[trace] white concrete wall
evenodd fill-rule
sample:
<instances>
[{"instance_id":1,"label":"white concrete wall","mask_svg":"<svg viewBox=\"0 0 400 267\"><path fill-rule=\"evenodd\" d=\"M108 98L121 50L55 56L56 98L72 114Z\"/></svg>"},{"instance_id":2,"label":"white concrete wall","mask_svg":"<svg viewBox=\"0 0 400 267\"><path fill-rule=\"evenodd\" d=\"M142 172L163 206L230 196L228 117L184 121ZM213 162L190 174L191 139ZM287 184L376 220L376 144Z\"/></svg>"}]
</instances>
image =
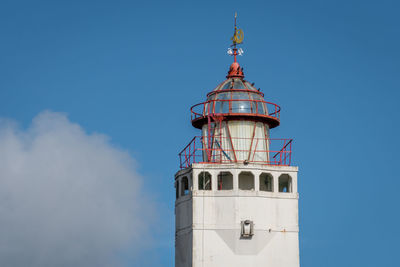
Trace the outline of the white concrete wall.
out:
<instances>
[{"instance_id":1,"label":"white concrete wall","mask_svg":"<svg viewBox=\"0 0 400 267\"><path fill-rule=\"evenodd\" d=\"M201 164L194 164L192 169L188 169L178 172L176 176L177 180L189 173L193 172L193 191L187 196L180 197L176 202L176 267L190 266L199 267L243 266L298 267L299 262L297 173L297 167L266 166L256 165L228 164L209 165ZM255 177L255 190L242 191L238 189L238 174L242 171L251 171ZM220 171L230 171L234 178L234 190L217 191L217 176ZM202 171L207 171L212 174L212 191L198 191L197 175ZM270 173L274 180L274 192L259 191L259 175L263 172ZM281 174L288 174L292 179L293 192L289 193L278 192L278 179ZM255 232L251 239L243 239L240 235L240 223L244 220L253 220Z\"/></svg>"}]
</instances>

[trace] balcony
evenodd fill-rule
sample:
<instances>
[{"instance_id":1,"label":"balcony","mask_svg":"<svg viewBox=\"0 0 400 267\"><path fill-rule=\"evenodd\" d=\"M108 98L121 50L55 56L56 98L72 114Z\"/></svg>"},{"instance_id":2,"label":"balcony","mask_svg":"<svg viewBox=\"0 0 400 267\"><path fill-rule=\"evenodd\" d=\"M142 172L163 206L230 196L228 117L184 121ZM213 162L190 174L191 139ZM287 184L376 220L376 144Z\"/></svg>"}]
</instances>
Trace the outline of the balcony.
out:
<instances>
[{"instance_id":1,"label":"balcony","mask_svg":"<svg viewBox=\"0 0 400 267\"><path fill-rule=\"evenodd\" d=\"M249 138L231 138L214 136L209 138L201 136L195 136L190 142L179 154L181 169L189 167L194 163L212 164L235 163L239 162L247 164L248 163L253 163L265 165L291 166L292 139Z\"/></svg>"},{"instance_id":2,"label":"balcony","mask_svg":"<svg viewBox=\"0 0 400 267\"><path fill-rule=\"evenodd\" d=\"M266 122L272 129L280 124L280 107L276 104L262 100L250 99L217 99L215 100L209 100L205 102L197 104L191 107L191 120L193 126L200 129L203 125L207 123L208 115L216 115L223 116L227 119L233 119L246 118Z\"/></svg>"}]
</instances>

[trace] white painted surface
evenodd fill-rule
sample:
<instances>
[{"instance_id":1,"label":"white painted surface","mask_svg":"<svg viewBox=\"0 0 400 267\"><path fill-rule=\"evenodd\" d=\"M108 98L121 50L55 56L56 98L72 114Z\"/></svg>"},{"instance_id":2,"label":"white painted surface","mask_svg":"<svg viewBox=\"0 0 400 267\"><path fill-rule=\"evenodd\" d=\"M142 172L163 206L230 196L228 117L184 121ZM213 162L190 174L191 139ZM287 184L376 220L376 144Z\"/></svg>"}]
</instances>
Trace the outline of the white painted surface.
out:
<instances>
[{"instance_id":1,"label":"white painted surface","mask_svg":"<svg viewBox=\"0 0 400 267\"><path fill-rule=\"evenodd\" d=\"M212 153L212 158L218 162L221 156L224 163L230 160L234 161L236 155L236 160L242 162L245 160L259 162L268 162L270 154L266 152L268 149L269 127L268 125L260 122L246 121L223 121L220 127L216 127L214 131L212 131L215 138L211 145L215 149L223 148L225 154L215 150ZM204 124L202 130L202 134L205 138L205 148L207 147L208 137L208 125ZM203 155L203 160L207 162L207 156L205 152ZM233 151L235 151L235 156L233 152Z\"/></svg>"},{"instance_id":2,"label":"white painted surface","mask_svg":"<svg viewBox=\"0 0 400 267\"><path fill-rule=\"evenodd\" d=\"M178 198L176 202L176 267L225 267L247 266L262 267L299 267L298 216L297 167L270 166L234 164L193 164L192 168L179 171L176 175L177 182L184 176L191 177L193 174L193 180L189 186L194 189L189 195ZM238 174L243 171L251 171L255 177L255 190L238 190ZM234 188L231 190L217 191L217 176L220 171L230 171L233 175ZM264 172L272 174L274 181L274 192L259 191L259 175ZM212 174L212 190L208 191L198 190L198 174L203 171L207 171ZM278 192L278 179L281 174L288 174L292 179L293 193ZM242 220L250 220L254 222L254 236L250 239L244 239L240 236Z\"/></svg>"}]
</instances>

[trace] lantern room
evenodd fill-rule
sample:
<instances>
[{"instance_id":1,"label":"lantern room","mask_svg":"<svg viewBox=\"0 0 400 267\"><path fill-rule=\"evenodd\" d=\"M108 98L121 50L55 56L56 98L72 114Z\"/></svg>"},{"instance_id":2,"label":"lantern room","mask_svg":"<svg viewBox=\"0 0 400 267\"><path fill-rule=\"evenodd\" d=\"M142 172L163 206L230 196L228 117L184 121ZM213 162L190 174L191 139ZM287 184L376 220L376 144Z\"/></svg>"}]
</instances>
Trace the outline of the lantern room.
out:
<instances>
[{"instance_id":1,"label":"lantern room","mask_svg":"<svg viewBox=\"0 0 400 267\"><path fill-rule=\"evenodd\" d=\"M208 123L208 116L224 116L224 120L244 120L259 121L267 124L270 129L278 126L280 122L280 107L276 104L264 101L264 94L254 87L254 83L245 80L244 77L243 70L237 62L234 62L231 67L226 80L220 84L212 91L207 94L207 100L192 107L191 112L192 125L197 128L201 129L203 125ZM237 66L240 76L233 75L232 72L237 73L231 70Z\"/></svg>"},{"instance_id":2,"label":"lantern room","mask_svg":"<svg viewBox=\"0 0 400 267\"><path fill-rule=\"evenodd\" d=\"M275 103L265 101L263 93L255 87L253 83L245 79L244 71L237 60L237 56L243 54L243 50L236 46L241 43L239 36L234 35L232 48L228 48L228 53L234 57L234 61L231 65L225 80L207 94L206 100L191 107L191 122L194 127L201 130L201 136L195 136L179 154L181 168L190 167L192 163L241 163L245 164L252 163L267 165L291 165L291 153L292 139L270 139L270 130L280 125L280 114L281 108ZM235 34L239 31L235 27Z\"/></svg>"}]
</instances>

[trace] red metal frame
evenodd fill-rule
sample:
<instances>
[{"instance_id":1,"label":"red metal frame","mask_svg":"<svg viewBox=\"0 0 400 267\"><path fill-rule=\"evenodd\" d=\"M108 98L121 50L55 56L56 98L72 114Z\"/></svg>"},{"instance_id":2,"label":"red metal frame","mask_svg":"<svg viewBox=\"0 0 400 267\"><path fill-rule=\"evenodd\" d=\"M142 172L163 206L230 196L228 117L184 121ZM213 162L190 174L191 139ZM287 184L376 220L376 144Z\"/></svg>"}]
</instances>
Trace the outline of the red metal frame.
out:
<instances>
[{"instance_id":1,"label":"red metal frame","mask_svg":"<svg viewBox=\"0 0 400 267\"><path fill-rule=\"evenodd\" d=\"M207 97L211 97L211 96L216 94L217 95L221 93L234 92L242 92L246 93L257 94L263 97L264 97L264 94L262 92L249 89L233 89L234 88L230 89L216 90L215 89L207 94ZM217 88L221 86L222 84L226 82L225 80L224 82L220 84ZM247 87L245 84L243 85Z\"/></svg>"},{"instance_id":2,"label":"red metal frame","mask_svg":"<svg viewBox=\"0 0 400 267\"><path fill-rule=\"evenodd\" d=\"M199 118L203 118L209 114L232 115L236 114L237 115L243 115L266 116L271 117L275 119L280 120L280 112L281 108L277 104L261 100L237 99L228 99L226 100L209 100L205 102L199 103L191 107L191 120L195 120ZM250 104L250 108L253 109L253 105L251 103L256 103L260 102L265 104L268 110L272 109L274 111L267 114L258 114L258 105L255 104L256 108L255 112L247 113L232 112L232 102L249 102ZM229 111L226 113L222 113L212 112L213 109L215 112L215 102L229 102ZM193 109L199 109L200 106L202 111L203 112L197 111ZM209 106L212 106L212 109L210 110ZM206 111L206 106L208 110Z\"/></svg>"},{"instance_id":3,"label":"red metal frame","mask_svg":"<svg viewBox=\"0 0 400 267\"><path fill-rule=\"evenodd\" d=\"M251 146L246 150L237 150L233 153L242 152L250 153L249 155L253 154L251 160L249 158L248 163L255 163L265 165L269 165L290 166L291 164L292 145L293 139L287 139L255 138L257 143L261 141L268 142L270 150L259 150L256 145L254 150ZM192 163L215 164L238 162L235 157L234 161L223 158L221 153L232 152L234 151L225 148L224 152L221 148L214 148L205 144L205 137L201 136L195 136L185 148L179 153L180 163L180 168L185 168L190 167ZM254 159L256 153L266 153L268 160L262 161L258 161ZM218 152L220 156L216 158L209 155L214 154ZM253 138L228 138L233 140L242 139L251 139ZM207 160L204 162L204 155L207 155ZM219 137L222 138L227 138L229 137Z\"/></svg>"},{"instance_id":4,"label":"red metal frame","mask_svg":"<svg viewBox=\"0 0 400 267\"><path fill-rule=\"evenodd\" d=\"M201 128L204 124L208 123L207 116L224 116L228 120L231 118L246 118L250 120L263 121L267 123L271 127L269 128L274 128L280 124L280 112L281 108L277 104L269 102L262 100L238 99L229 99L225 100L210 100L195 105L191 107L191 117L192 125L197 128ZM251 112L236 112L240 110L232 109L232 103L236 102L247 103ZM216 103L226 103L227 101L228 107L228 112L222 113L218 113L215 109ZM272 112L268 112L268 114L259 114L259 103L262 103L267 110ZM255 110L252 109L255 107Z\"/></svg>"}]
</instances>

